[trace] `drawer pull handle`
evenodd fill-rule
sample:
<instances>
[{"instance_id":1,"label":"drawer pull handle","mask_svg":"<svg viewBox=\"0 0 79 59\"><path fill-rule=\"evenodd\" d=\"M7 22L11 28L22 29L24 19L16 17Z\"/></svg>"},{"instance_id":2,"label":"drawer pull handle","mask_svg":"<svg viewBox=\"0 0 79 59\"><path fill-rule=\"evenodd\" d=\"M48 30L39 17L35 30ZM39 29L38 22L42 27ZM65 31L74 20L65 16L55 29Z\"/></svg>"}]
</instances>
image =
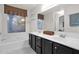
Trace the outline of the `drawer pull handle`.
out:
<instances>
[{"instance_id":1,"label":"drawer pull handle","mask_svg":"<svg viewBox=\"0 0 79 59\"><path fill-rule=\"evenodd\" d=\"M57 47L54 48L57 49Z\"/></svg>"}]
</instances>

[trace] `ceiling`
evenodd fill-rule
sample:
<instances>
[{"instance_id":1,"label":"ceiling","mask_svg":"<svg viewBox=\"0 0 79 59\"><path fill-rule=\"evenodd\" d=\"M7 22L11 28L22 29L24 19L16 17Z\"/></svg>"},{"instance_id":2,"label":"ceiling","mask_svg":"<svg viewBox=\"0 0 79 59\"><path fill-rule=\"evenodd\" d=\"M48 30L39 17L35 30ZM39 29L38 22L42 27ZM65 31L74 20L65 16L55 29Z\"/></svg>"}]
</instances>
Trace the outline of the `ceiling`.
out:
<instances>
[{"instance_id":1,"label":"ceiling","mask_svg":"<svg viewBox=\"0 0 79 59\"><path fill-rule=\"evenodd\" d=\"M7 5L13 6L19 8L30 10L40 5L41 4L9 4Z\"/></svg>"},{"instance_id":2,"label":"ceiling","mask_svg":"<svg viewBox=\"0 0 79 59\"><path fill-rule=\"evenodd\" d=\"M29 10L35 9L36 7L40 6L44 7L42 6L46 7L41 9L46 9L47 7L47 10L39 12L42 14L45 14L55 10L57 10L62 9L59 7L62 7L58 4L54 5L55 4L44 5L46 4L9 4L7 5L14 6L15 7L24 9ZM51 7L51 8L50 9L50 7Z\"/></svg>"}]
</instances>

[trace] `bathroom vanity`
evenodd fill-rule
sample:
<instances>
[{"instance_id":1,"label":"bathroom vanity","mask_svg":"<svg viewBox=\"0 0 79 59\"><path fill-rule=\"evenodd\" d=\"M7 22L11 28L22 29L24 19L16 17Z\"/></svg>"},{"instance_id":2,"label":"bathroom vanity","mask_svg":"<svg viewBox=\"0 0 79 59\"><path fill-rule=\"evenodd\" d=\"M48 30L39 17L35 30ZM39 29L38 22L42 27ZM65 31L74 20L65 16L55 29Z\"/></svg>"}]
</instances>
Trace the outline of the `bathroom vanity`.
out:
<instances>
[{"instance_id":1,"label":"bathroom vanity","mask_svg":"<svg viewBox=\"0 0 79 59\"><path fill-rule=\"evenodd\" d=\"M32 32L33 33L29 33L29 44L32 49L38 54L78 54L79 52L79 48L78 43L79 45L78 41L79 42L76 38L75 42L73 38L68 38L70 37L66 38L63 38L57 35L52 35L50 36L42 33Z\"/></svg>"}]
</instances>

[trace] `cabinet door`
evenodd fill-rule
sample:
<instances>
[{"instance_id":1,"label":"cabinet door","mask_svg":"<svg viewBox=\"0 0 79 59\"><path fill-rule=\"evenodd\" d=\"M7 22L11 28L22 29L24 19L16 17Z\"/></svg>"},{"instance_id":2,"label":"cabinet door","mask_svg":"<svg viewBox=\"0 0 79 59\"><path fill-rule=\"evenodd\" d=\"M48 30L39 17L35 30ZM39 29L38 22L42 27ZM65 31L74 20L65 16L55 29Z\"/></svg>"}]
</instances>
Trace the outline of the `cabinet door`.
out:
<instances>
[{"instance_id":1,"label":"cabinet door","mask_svg":"<svg viewBox=\"0 0 79 59\"><path fill-rule=\"evenodd\" d=\"M35 45L36 44L35 41L35 35L32 35L31 39L32 43L31 41L32 47L33 48L31 49L36 50Z\"/></svg>"},{"instance_id":2,"label":"cabinet door","mask_svg":"<svg viewBox=\"0 0 79 59\"><path fill-rule=\"evenodd\" d=\"M53 53L56 54L72 54L72 49L68 47L61 45L57 43L53 43Z\"/></svg>"},{"instance_id":3,"label":"cabinet door","mask_svg":"<svg viewBox=\"0 0 79 59\"><path fill-rule=\"evenodd\" d=\"M52 54L52 42L48 40L44 39L42 39L42 53L45 54Z\"/></svg>"},{"instance_id":4,"label":"cabinet door","mask_svg":"<svg viewBox=\"0 0 79 59\"><path fill-rule=\"evenodd\" d=\"M29 34L29 45L32 46L32 41L31 38L32 36L33 35Z\"/></svg>"},{"instance_id":5,"label":"cabinet door","mask_svg":"<svg viewBox=\"0 0 79 59\"><path fill-rule=\"evenodd\" d=\"M72 49L72 54L79 54L79 50Z\"/></svg>"},{"instance_id":6,"label":"cabinet door","mask_svg":"<svg viewBox=\"0 0 79 59\"><path fill-rule=\"evenodd\" d=\"M36 36L36 47L38 44L41 48L41 37Z\"/></svg>"},{"instance_id":7,"label":"cabinet door","mask_svg":"<svg viewBox=\"0 0 79 59\"><path fill-rule=\"evenodd\" d=\"M42 47L41 42L41 37L38 37L37 35L36 40L36 53L41 54L41 53L42 49L41 51Z\"/></svg>"},{"instance_id":8,"label":"cabinet door","mask_svg":"<svg viewBox=\"0 0 79 59\"><path fill-rule=\"evenodd\" d=\"M42 39L42 54L46 53L45 52L45 42L44 41L46 40Z\"/></svg>"},{"instance_id":9,"label":"cabinet door","mask_svg":"<svg viewBox=\"0 0 79 59\"><path fill-rule=\"evenodd\" d=\"M37 46L36 47L36 52L37 54L41 54L41 48Z\"/></svg>"}]
</instances>

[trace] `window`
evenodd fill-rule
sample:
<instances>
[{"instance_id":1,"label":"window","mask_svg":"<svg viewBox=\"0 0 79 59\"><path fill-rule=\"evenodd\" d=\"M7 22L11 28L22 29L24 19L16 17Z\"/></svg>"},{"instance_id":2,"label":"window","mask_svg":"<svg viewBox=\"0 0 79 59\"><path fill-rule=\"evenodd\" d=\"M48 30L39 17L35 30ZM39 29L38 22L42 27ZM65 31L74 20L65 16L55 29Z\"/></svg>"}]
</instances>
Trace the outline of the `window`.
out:
<instances>
[{"instance_id":1,"label":"window","mask_svg":"<svg viewBox=\"0 0 79 59\"><path fill-rule=\"evenodd\" d=\"M14 15L7 14L8 16L8 20L7 18L8 24L8 33L17 32L25 32L25 17Z\"/></svg>"}]
</instances>

